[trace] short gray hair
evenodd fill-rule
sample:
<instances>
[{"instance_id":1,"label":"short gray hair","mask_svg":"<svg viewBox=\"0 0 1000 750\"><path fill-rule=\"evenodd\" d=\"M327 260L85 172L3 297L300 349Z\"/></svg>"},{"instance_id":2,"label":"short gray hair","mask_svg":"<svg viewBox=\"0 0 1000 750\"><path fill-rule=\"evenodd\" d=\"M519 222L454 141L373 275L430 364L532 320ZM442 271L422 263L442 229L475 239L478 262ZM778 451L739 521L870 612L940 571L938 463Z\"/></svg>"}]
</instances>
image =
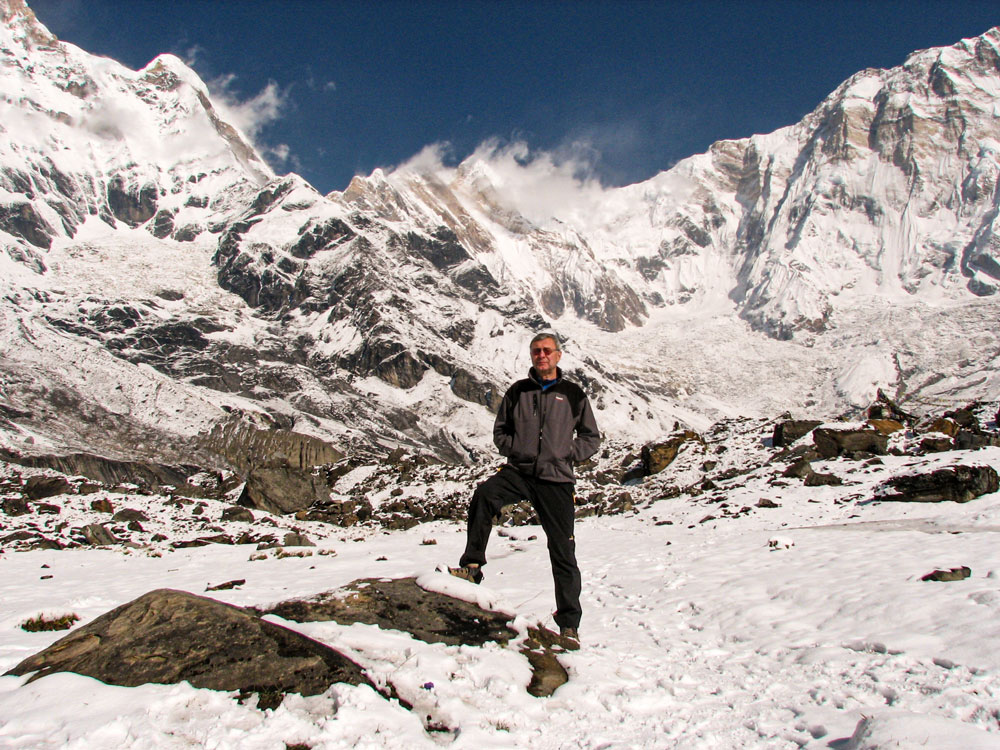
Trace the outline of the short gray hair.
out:
<instances>
[{"instance_id":1,"label":"short gray hair","mask_svg":"<svg viewBox=\"0 0 1000 750\"><path fill-rule=\"evenodd\" d=\"M555 351L561 351L561 344L557 335L551 332L542 332L535 335L529 343L529 348L538 342L547 339L551 339L555 344Z\"/></svg>"}]
</instances>

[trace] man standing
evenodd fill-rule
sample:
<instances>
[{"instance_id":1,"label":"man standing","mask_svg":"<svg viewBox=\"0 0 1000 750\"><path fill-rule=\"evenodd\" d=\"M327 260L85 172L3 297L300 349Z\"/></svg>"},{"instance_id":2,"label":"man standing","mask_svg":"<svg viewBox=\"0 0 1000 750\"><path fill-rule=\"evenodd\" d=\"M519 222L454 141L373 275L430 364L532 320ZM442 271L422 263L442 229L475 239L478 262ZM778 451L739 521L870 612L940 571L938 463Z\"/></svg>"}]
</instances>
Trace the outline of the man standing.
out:
<instances>
[{"instance_id":1,"label":"man standing","mask_svg":"<svg viewBox=\"0 0 1000 750\"><path fill-rule=\"evenodd\" d=\"M530 501L546 534L555 587L556 610L555 619L562 635L578 648L579 638L581 576L575 555L574 522L574 463L586 460L598 450L601 439L589 401L580 386L564 379L558 365L562 354L557 337L551 333L539 333L530 342L531 369L528 377L513 384L503 397L494 425L494 443L507 462L498 472L481 484L474 492L469 511L467 545L458 567L448 569L454 575L478 584L483 578L481 567L486 564L485 552L494 519L504 506L526 499Z\"/></svg>"}]
</instances>

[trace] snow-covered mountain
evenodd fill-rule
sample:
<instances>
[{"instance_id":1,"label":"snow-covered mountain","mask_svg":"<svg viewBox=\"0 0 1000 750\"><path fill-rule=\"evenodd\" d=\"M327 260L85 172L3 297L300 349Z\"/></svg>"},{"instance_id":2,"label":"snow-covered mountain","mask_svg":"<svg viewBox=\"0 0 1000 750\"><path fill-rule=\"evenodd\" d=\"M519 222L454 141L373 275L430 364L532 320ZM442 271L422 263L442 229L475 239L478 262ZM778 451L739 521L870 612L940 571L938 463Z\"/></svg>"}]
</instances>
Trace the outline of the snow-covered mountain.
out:
<instances>
[{"instance_id":1,"label":"snow-covered mountain","mask_svg":"<svg viewBox=\"0 0 1000 750\"><path fill-rule=\"evenodd\" d=\"M576 180L545 159L487 146L453 169L425 156L394 170L356 178L345 191L323 196L296 175L275 176L238 129L224 120L202 81L178 59L165 54L137 72L53 38L21 0L0 0L0 321L0 446L17 455L86 451L120 459L238 465L263 431L296 455L402 445L456 461L488 451L490 411L507 383L527 370L526 342L531 331L552 327L566 339L564 366L591 391L603 430L638 444L682 423L703 428L720 416L847 412L866 404L880 386L914 409L997 397L999 243L994 237L1000 133L1000 29L947 48L914 53L899 69L859 72L801 122L773 133L720 143L646 182L613 190Z\"/></svg>"}]
</instances>

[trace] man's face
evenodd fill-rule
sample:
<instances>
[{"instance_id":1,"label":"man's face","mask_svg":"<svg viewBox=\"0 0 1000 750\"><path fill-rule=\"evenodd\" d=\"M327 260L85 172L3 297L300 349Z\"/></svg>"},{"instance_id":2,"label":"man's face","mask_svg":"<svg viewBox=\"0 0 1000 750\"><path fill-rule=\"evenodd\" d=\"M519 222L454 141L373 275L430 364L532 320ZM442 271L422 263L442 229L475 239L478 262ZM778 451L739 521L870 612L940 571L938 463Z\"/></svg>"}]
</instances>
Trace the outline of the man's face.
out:
<instances>
[{"instance_id":1,"label":"man's face","mask_svg":"<svg viewBox=\"0 0 1000 750\"><path fill-rule=\"evenodd\" d=\"M557 365L561 357L561 352L556 347L556 342L549 338L537 341L531 345L530 354L532 363L539 376L547 380L555 378L557 373Z\"/></svg>"}]
</instances>

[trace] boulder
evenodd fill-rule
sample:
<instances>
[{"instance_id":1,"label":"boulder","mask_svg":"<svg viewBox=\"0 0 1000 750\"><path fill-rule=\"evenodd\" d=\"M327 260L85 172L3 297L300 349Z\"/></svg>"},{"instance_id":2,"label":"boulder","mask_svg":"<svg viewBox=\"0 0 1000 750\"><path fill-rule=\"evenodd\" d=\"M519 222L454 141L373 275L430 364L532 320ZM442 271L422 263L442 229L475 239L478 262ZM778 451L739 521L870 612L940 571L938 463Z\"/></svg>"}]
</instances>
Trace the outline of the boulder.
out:
<instances>
[{"instance_id":1,"label":"boulder","mask_svg":"<svg viewBox=\"0 0 1000 750\"><path fill-rule=\"evenodd\" d=\"M255 519L253 513L247 508L239 506L231 506L224 509L221 515L221 521L229 521L253 523Z\"/></svg>"},{"instance_id":2,"label":"boulder","mask_svg":"<svg viewBox=\"0 0 1000 750\"><path fill-rule=\"evenodd\" d=\"M867 408L867 417L870 419L887 419L897 421L903 423L911 423L915 420L913 416L901 410L897 404L892 400L880 389L878 388L875 401Z\"/></svg>"},{"instance_id":3,"label":"boulder","mask_svg":"<svg viewBox=\"0 0 1000 750\"><path fill-rule=\"evenodd\" d=\"M704 446L704 440L698 433L688 430L682 430L674 433L664 440L659 442L649 443L643 446L641 452L641 457L644 470L647 476L661 472L672 463L683 444L689 442L697 442Z\"/></svg>"},{"instance_id":4,"label":"boulder","mask_svg":"<svg viewBox=\"0 0 1000 750\"><path fill-rule=\"evenodd\" d=\"M905 429L905 425L897 420L889 419L871 419L867 421L868 425L883 435L889 436L901 430Z\"/></svg>"},{"instance_id":5,"label":"boulder","mask_svg":"<svg viewBox=\"0 0 1000 750\"><path fill-rule=\"evenodd\" d=\"M94 546L106 546L118 543L120 540L109 530L103 524L94 523L83 527L81 531L86 542Z\"/></svg>"},{"instance_id":6,"label":"boulder","mask_svg":"<svg viewBox=\"0 0 1000 750\"><path fill-rule=\"evenodd\" d=\"M903 475L889 479L876 490L876 499L894 501L921 502L942 502L949 501L965 503L985 494L996 492L1000 489L1000 478L995 470L990 466L975 465L971 466L957 465L934 470L928 473Z\"/></svg>"},{"instance_id":7,"label":"boulder","mask_svg":"<svg viewBox=\"0 0 1000 750\"><path fill-rule=\"evenodd\" d=\"M955 439L955 447L962 450L972 450L990 446L995 447L1000 446L1000 435L995 432L989 432L982 430L972 430L960 429Z\"/></svg>"},{"instance_id":8,"label":"boulder","mask_svg":"<svg viewBox=\"0 0 1000 750\"><path fill-rule=\"evenodd\" d=\"M519 635L510 625L514 617L506 613L488 610L466 601L421 588L414 578L401 579L365 579L356 581L342 589L324 593L312 598L285 601L257 613L261 615L272 614L295 622L333 621L346 625L361 623L407 632L417 639L430 643L481 646L488 642L506 645ZM527 636L518 647L530 662L533 675L527 691L535 697L548 696L568 680L568 674L556 658L556 650L567 650L573 646L557 634L540 627L529 627Z\"/></svg>"},{"instance_id":9,"label":"boulder","mask_svg":"<svg viewBox=\"0 0 1000 750\"><path fill-rule=\"evenodd\" d=\"M875 454L884 455L887 451L888 437L869 427L840 429L823 427L813 430L813 437L816 448L822 458L827 459L833 458L843 455L851 455L859 453Z\"/></svg>"},{"instance_id":10,"label":"boulder","mask_svg":"<svg viewBox=\"0 0 1000 750\"><path fill-rule=\"evenodd\" d=\"M921 577L921 581L953 582L963 580L971 576L971 570L967 565L947 570L935 570Z\"/></svg>"},{"instance_id":11,"label":"boulder","mask_svg":"<svg viewBox=\"0 0 1000 750\"><path fill-rule=\"evenodd\" d=\"M960 428L959 424L953 419L940 417L920 426L920 431L928 433L940 433L952 438L956 437Z\"/></svg>"},{"instance_id":12,"label":"boulder","mask_svg":"<svg viewBox=\"0 0 1000 750\"><path fill-rule=\"evenodd\" d=\"M66 493L70 491L71 485L65 477L39 476L32 476L27 479L24 491L27 496L33 500L37 500Z\"/></svg>"},{"instance_id":13,"label":"boulder","mask_svg":"<svg viewBox=\"0 0 1000 750\"><path fill-rule=\"evenodd\" d=\"M256 467L250 470L242 494L237 501L238 505L276 514L294 513L308 508L315 503L329 498L329 488L324 475L314 474L309 470L286 465Z\"/></svg>"},{"instance_id":14,"label":"boulder","mask_svg":"<svg viewBox=\"0 0 1000 750\"><path fill-rule=\"evenodd\" d=\"M35 671L29 682L56 672L75 672L113 685L136 686L147 683L176 684L186 680L194 687L259 694L258 707L275 707L286 693L318 695L336 683L373 686L356 663L329 647L281 626L262 620L251 612L212 599L177 590L159 589L148 593L105 614L75 630L46 649L22 661L6 674L25 675Z\"/></svg>"},{"instance_id":15,"label":"boulder","mask_svg":"<svg viewBox=\"0 0 1000 750\"><path fill-rule=\"evenodd\" d=\"M797 441L815 428L821 425L822 421L812 420L786 420L775 425L772 435L772 445L775 447L786 447Z\"/></svg>"}]
</instances>

